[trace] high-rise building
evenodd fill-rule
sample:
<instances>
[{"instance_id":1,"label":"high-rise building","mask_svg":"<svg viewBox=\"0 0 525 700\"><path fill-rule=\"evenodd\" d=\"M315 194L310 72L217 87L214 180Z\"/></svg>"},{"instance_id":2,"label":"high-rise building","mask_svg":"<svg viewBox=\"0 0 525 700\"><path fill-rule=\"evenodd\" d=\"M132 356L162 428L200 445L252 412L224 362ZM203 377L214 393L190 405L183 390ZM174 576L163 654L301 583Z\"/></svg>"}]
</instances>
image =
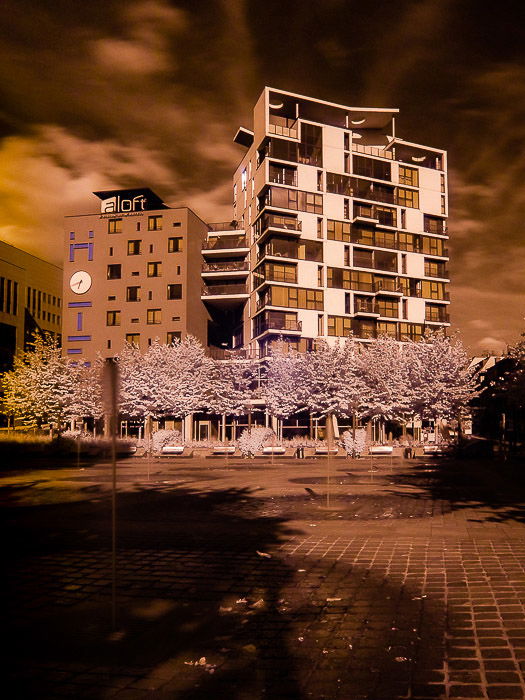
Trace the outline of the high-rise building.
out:
<instances>
[{"instance_id":1,"label":"high-rise building","mask_svg":"<svg viewBox=\"0 0 525 700\"><path fill-rule=\"evenodd\" d=\"M35 333L47 334L60 340L60 334L62 310L61 298L62 290L62 269L55 265L0 240L0 372L10 369L15 355L29 348Z\"/></svg>"},{"instance_id":2,"label":"high-rise building","mask_svg":"<svg viewBox=\"0 0 525 700\"><path fill-rule=\"evenodd\" d=\"M196 214L186 207L169 208L149 187L139 189L106 191L93 193L100 199L100 211L96 213L67 217L65 235L63 344L67 355L82 362L92 362L97 356L114 357L128 340L144 349L157 338L163 343L191 334L207 344L207 314L201 300L201 243L209 228Z\"/></svg>"},{"instance_id":3,"label":"high-rise building","mask_svg":"<svg viewBox=\"0 0 525 700\"><path fill-rule=\"evenodd\" d=\"M398 109L349 107L266 87L255 106L252 129L240 128L234 140L248 149L233 178L233 217L247 236L230 237L231 245L222 267L221 286L214 304L230 314L233 345L248 347L259 356L264 356L273 340L280 336L298 350L312 348L315 339L353 336L368 342L382 333L400 340L420 338L427 327L434 329L449 325L448 259L446 218L448 210L446 153L439 149L413 143L396 136L395 122Z\"/></svg>"}]
</instances>

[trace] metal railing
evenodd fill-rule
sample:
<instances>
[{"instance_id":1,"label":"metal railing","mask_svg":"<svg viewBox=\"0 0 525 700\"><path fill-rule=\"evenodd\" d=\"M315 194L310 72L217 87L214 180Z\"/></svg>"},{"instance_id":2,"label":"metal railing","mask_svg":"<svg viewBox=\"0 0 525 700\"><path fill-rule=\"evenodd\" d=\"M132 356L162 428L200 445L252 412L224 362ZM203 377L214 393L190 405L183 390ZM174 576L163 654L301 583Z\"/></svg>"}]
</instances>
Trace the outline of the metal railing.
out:
<instances>
[{"instance_id":1,"label":"metal railing","mask_svg":"<svg viewBox=\"0 0 525 700\"><path fill-rule=\"evenodd\" d=\"M381 148L376 147L372 146L366 146L356 143L352 142L352 151L358 153L380 157L392 160L394 159L392 151L387 151Z\"/></svg>"},{"instance_id":2,"label":"metal railing","mask_svg":"<svg viewBox=\"0 0 525 700\"><path fill-rule=\"evenodd\" d=\"M444 312L439 314L432 314L427 312L425 316L425 321L439 323L450 323L450 315Z\"/></svg>"},{"instance_id":3,"label":"metal railing","mask_svg":"<svg viewBox=\"0 0 525 700\"><path fill-rule=\"evenodd\" d=\"M241 228L241 221L233 220L229 222L222 222L208 223L208 230L216 232L227 231L231 231L236 230Z\"/></svg>"},{"instance_id":4,"label":"metal railing","mask_svg":"<svg viewBox=\"0 0 525 700\"><path fill-rule=\"evenodd\" d=\"M248 243L246 238L243 234L243 236L220 237L208 239L205 239L202 244L202 249L205 250L230 249L243 248L248 248Z\"/></svg>"},{"instance_id":5,"label":"metal railing","mask_svg":"<svg viewBox=\"0 0 525 700\"><path fill-rule=\"evenodd\" d=\"M232 261L228 262L224 262L202 263L202 272L222 272L245 271L249 270L249 261Z\"/></svg>"},{"instance_id":6,"label":"metal railing","mask_svg":"<svg viewBox=\"0 0 525 700\"><path fill-rule=\"evenodd\" d=\"M370 300L359 300L354 299L354 313L364 313L379 314L377 302Z\"/></svg>"},{"instance_id":7,"label":"metal railing","mask_svg":"<svg viewBox=\"0 0 525 700\"><path fill-rule=\"evenodd\" d=\"M287 230L298 231L302 231L302 222L294 217L272 214L268 214L263 217L262 226L262 230L263 230L269 227L273 227Z\"/></svg>"},{"instance_id":8,"label":"metal railing","mask_svg":"<svg viewBox=\"0 0 525 700\"><path fill-rule=\"evenodd\" d=\"M269 330L284 331L302 331L302 322L298 321L273 319L266 319L256 326L256 332L259 334Z\"/></svg>"},{"instance_id":9,"label":"metal railing","mask_svg":"<svg viewBox=\"0 0 525 700\"><path fill-rule=\"evenodd\" d=\"M449 270L443 267L443 268L435 270L425 265L424 272L425 277L431 277L447 279L449 278Z\"/></svg>"},{"instance_id":10,"label":"metal railing","mask_svg":"<svg viewBox=\"0 0 525 700\"><path fill-rule=\"evenodd\" d=\"M298 120L271 114L269 116L268 133L295 139L298 138Z\"/></svg>"},{"instance_id":11,"label":"metal railing","mask_svg":"<svg viewBox=\"0 0 525 700\"><path fill-rule=\"evenodd\" d=\"M230 284L228 285L215 285L203 286L202 291L202 296L231 295L246 294L248 293L247 284Z\"/></svg>"}]
</instances>

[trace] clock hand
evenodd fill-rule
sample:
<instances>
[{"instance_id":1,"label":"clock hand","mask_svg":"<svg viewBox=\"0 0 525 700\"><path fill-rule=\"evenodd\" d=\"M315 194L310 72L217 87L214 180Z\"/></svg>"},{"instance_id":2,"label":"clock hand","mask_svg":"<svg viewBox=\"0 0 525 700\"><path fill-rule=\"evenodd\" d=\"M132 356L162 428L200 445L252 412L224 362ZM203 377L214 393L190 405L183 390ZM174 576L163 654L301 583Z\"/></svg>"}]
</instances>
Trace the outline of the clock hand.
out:
<instances>
[{"instance_id":1,"label":"clock hand","mask_svg":"<svg viewBox=\"0 0 525 700\"><path fill-rule=\"evenodd\" d=\"M82 279L78 282L77 286L79 289L83 281Z\"/></svg>"}]
</instances>

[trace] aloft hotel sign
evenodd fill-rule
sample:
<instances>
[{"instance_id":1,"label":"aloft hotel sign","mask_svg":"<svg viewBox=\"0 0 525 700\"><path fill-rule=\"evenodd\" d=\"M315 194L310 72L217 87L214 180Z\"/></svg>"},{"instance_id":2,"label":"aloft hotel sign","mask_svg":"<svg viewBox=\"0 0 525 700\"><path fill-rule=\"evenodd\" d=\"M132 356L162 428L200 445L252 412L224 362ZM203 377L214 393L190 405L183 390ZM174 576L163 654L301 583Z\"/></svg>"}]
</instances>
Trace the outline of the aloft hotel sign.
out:
<instances>
[{"instance_id":1,"label":"aloft hotel sign","mask_svg":"<svg viewBox=\"0 0 525 700\"><path fill-rule=\"evenodd\" d=\"M112 215L131 214L167 208L160 197L148 188L139 188L141 189L114 190L93 192L101 201L101 214Z\"/></svg>"}]
</instances>

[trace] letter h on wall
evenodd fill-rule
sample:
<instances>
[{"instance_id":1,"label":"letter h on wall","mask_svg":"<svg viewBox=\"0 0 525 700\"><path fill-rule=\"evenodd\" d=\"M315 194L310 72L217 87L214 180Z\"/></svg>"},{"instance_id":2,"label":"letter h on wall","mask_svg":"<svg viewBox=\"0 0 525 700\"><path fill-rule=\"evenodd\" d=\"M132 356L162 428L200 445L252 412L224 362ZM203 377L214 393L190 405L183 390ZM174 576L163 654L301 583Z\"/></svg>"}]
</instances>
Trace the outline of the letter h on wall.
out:
<instances>
[{"instance_id":1,"label":"letter h on wall","mask_svg":"<svg viewBox=\"0 0 525 700\"><path fill-rule=\"evenodd\" d=\"M69 250L69 261L74 263L75 259L75 251L82 249L87 249L88 253L88 261L93 261L93 253L94 245L93 241L88 243L70 243Z\"/></svg>"}]
</instances>

